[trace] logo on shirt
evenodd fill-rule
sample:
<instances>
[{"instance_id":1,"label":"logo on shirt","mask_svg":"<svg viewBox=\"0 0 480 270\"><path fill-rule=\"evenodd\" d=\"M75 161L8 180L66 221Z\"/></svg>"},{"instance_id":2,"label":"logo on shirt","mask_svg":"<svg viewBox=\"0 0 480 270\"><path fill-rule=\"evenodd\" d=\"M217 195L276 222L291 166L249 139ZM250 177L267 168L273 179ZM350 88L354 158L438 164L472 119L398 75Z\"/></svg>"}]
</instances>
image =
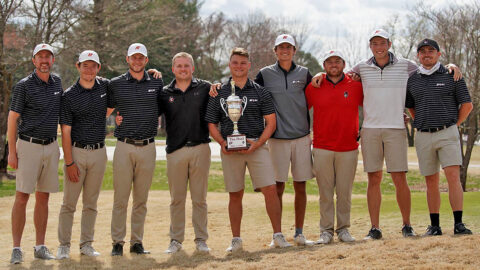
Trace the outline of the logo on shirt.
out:
<instances>
[{"instance_id":1,"label":"logo on shirt","mask_svg":"<svg viewBox=\"0 0 480 270\"><path fill-rule=\"evenodd\" d=\"M60 94L60 91L56 91L58 92L54 92L54 95L56 95Z\"/></svg>"},{"instance_id":2,"label":"logo on shirt","mask_svg":"<svg viewBox=\"0 0 480 270\"><path fill-rule=\"evenodd\" d=\"M303 81L299 80L294 80L293 79L292 84L303 84Z\"/></svg>"},{"instance_id":3,"label":"logo on shirt","mask_svg":"<svg viewBox=\"0 0 480 270\"><path fill-rule=\"evenodd\" d=\"M157 90L155 89L148 89L148 93L155 92Z\"/></svg>"},{"instance_id":4,"label":"logo on shirt","mask_svg":"<svg viewBox=\"0 0 480 270\"><path fill-rule=\"evenodd\" d=\"M170 102L168 103L173 103L175 99L174 98L173 96L170 96L168 100Z\"/></svg>"},{"instance_id":5,"label":"logo on shirt","mask_svg":"<svg viewBox=\"0 0 480 270\"><path fill-rule=\"evenodd\" d=\"M436 86L445 86L445 84L443 83L437 83Z\"/></svg>"},{"instance_id":6,"label":"logo on shirt","mask_svg":"<svg viewBox=\"0 0 480 270\"><path fill-rule=\"evenodd\" d=\"M99 96L102 98L106 96L106 93L103 94Z\"/></svg>"},{"instance_id":7,"label":"logo on shirt","mask_svg":"<svg viewBox=\"0 0 480 270\"><path fill-rule=\"evenodd\" d=\"M258 102L258 99L249 99L249 102Z\"/></svg>"},{"instance_id":8,"label":"logo on shirt","mask_svg":"<svg viewBox=\"0 0 480 270\"><path fill-rule=\"evenodd\" d=\"M200 94L197 90L195 93L194 91L194 96L198 96Z\"/></svg>"}]
</instances>

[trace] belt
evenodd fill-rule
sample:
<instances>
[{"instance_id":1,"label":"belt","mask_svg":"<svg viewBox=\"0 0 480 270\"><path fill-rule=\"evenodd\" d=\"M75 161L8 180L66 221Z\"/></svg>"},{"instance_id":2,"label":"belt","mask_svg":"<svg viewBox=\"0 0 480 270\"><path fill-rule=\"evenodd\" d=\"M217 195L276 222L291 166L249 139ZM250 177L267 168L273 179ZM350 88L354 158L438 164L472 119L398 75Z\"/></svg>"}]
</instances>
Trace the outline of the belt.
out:
<instances>
[{"instance_id":1,"label":"belt","mask_svg":"<svg viewBox=\"0 0 480 270\"><path fill-rule=\"evenodd\" d=\"M185 146L189 147L193 147L198 145L201 144L202 144L202 142L194 141L187 141L185 144Z\"/></svg>"},{"instance_id":2,"label":"belt","mask_svg":"<svg viewBox=\"0 0 480 270\"><path fill-rule=\"evenodd\" d=\"M453 125L453 124L451 125L445 125L440 127L432 128L421 129L417 129L417 131L423 132L427 132L432 133L445 129L446 129Z\"/></svg>"},{"instance_id":3,"label":"belt","mask_svg":"<svg viewBox=\"0 0 480 270\"><path fill-rule=\"evenodd\" d=\"M88 150L94 150L103 148L105 145L105 143L103 142L92 144L82 144L77 142L73 142L73 144L71 144L75 147Z\"/></svg>"},{"instance_id":4,"label":"belt","mask_svg":"<svg viewBox=\"0 0 480 270\"><path fill-rule=\"evenodd\" d=\"M144 146L150 144L148 143L153 143L155 141L154 137L151 137L151 138L140 140L136 140L128 138L118 138L118 142L119 141L130 144L137 146Z\"/></svg>"},{"instance_id":5,"label":"belt","mask_svg":"<svg viewBox=\"0 0 480 270\"><path fill-rule=\"evenodd\" d=\"M48 145L52 143L57 139L56 137L45 139L41 139L28 136L21 134L19 134L19 138L22 140L37 144L44 145Z\"/></svg>"}]
</instances>

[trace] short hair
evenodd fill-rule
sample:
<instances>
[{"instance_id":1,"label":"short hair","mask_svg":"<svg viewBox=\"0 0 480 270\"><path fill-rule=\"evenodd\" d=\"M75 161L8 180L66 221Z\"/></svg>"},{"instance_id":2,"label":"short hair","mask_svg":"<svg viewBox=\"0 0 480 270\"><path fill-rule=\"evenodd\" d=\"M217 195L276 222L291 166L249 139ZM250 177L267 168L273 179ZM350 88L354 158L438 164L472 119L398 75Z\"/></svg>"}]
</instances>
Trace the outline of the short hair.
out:
<instances>
[{"instance_id":1,"label":"short hair","mask_svg":"<svg viewBox=\"0 0 480 270\"><path fill-rule=\"evenodd\" d=\"M176 54L172 59L172 66L174 66L174 63L176 59L181 57L188 58L190 61L193 67L194 65L194 61L192 55L188 53L184 52L180 52Z\"/></svg>"},{"instance_id":2,"label":"short hair","mask_svg":"<svg viewBox=\"0 0 480 270\"><path fill-rule=\"evenodd\" d=\"M235 55L244 56L242 57L247 57L248 61L249 59L249 55L248 51L245 48L237 47L233 49L232 50L230 55L230 59Z\"/></svg>"}]
</instances>

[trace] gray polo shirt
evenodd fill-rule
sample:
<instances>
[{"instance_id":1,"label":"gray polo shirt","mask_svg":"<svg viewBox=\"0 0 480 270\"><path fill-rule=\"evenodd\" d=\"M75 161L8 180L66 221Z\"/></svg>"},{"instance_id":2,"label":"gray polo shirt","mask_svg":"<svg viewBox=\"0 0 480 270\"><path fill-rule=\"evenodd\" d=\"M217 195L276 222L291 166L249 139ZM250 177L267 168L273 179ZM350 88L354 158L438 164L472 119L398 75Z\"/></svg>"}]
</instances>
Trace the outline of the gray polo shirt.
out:
<instances>
[{"instance_id":1,"label":"gray polo shirt","mask_svg":"<svg viewBox=\"0 0 480 270\"><path fill-rule=\"evenodd\" d=\"M282 69L278 63L262 68L256 77L255 82L265 87L265 89L271 93L273 98L273 102L276 110L276 130L272 137L279 139L294 139L306 136L310 133L310 120L305 95L306 86L311 82L312 76L306 67L300 66L292 62L292 66L289 71Z\"/></svg>"}]
</instances>

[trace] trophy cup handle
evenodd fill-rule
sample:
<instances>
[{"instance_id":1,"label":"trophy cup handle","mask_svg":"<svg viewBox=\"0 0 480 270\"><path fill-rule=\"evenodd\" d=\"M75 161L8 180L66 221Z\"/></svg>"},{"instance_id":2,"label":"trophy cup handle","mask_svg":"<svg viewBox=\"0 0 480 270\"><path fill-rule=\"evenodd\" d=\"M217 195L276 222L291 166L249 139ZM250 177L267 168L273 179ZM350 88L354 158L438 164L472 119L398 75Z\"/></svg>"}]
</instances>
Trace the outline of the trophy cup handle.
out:
<instances>
[{"instance_id":1,"label":"trophy cup handle","mask_svg":"<svg viewBox=\"0 0 480 270\"><path fill-rule=\"evenodd\" d=\"M220 105L223 111L225 112L227 118L228 117L229 117L227 112L225 108L226 103L224 98L220 98Z\"/></svg>"},{"instance_id":2,"label":"trophy cup handle","mask_svg":"<svg viewBox=\"0 0 480 270\"><path fill-rule=\"evenodd\" d=\"M245 95L242 99L242 103L244 104L243 106L241 115L243 116L243 114L247 105L247 98Z\"/></svg>"}]
</instances>

